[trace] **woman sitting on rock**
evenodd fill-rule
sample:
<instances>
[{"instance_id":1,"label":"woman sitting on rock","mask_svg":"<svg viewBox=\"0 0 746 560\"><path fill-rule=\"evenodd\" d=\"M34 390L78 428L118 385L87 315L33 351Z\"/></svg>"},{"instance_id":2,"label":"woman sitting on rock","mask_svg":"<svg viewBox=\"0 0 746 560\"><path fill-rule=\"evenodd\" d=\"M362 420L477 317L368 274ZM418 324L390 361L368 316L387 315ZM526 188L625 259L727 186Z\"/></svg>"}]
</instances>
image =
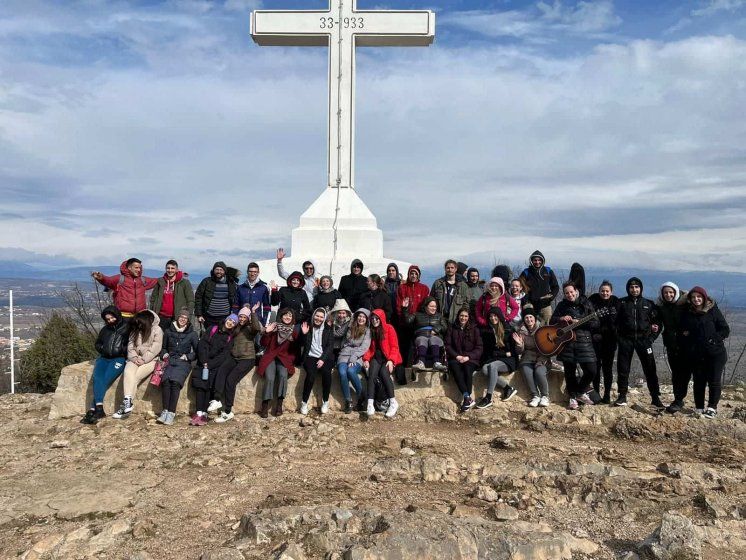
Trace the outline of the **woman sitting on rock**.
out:
<instances>
[{"instance_id":1,"label":"woman sitting on rock","mask_svg":"<svg viewBox=\"0 0 746 560\"><path fill-rule=\"evenodd\" d=\"M222 407L222 411L215 421L221 424L234 418L232 410L238 383L254 368L256 357L255 339L257 335L263 332L263 328L256 314L261 302L257 302L252 308L244 306L238 313L238 324L232 334L233 338L230 353L218 370L214 385L214 399L208 407L208 412L216 411Z\"/></svg>"},{"instance_id":2,"label":"woman sitting on rock","mask_svg":"<svg viewBox=\"0 0 746 560\"><path fill-rule=\"evenodd\" d=\"M472 397L473 375L478 366L482 355L483 347L481 334L472 320L468 309L464 308L459 311L456 321L449 328L444 339L449 370L454 377L458 387L463 396L463 400L460 408L462 412L466 412L475 405Z\"/></svg>"},{"instance_id":3,"label":"woman sitting on rock","mask_svg":"<svg viewBox=\"0 0 746 560\"><path fill-rule=\"evenodd\" d=\"M93 388L93 403L80 422L84 424L95 424L106 416L103 405L105 394L108 388L123 372L127 357L128 325L123 319L121 313L114 305L106 307L102 312L101 316L105 323L98 334L95 346L99 356L96 360L92 376Z\"/></svg>"},{"instance_id":4,"label":"woman sitting on rock","mask_svg":"<svg viewBox=\"0 0 746 560\"><path fill-rule=\"evenodd\" d=\"M198 362L203 368L193 373L191 382L196 394L196 412L189 423L194 426L203 426L207 424L209 403L211 392L213 392L218 371L224 362L229 359L232 346L233 331L239 320L237 314L230 314L220 326L215 325L206 330L199 341L198 350ZM208 370L206 380L203 373L204 367Z\"/></svg>"},{"instance_id":5,"label":"woman sitting on rock","mask_svg":"<svg viewBox=\"0 0 746 560\"><path fill-rule=\"evenodd\" d=\"M441 356L444 345L444 339L448 326L445 319L439 311L437 299L429 297L422 302L422 311L411 314L408 306L403 307L408 324L412 325L414 332L414 343L418 361L411 367L415 370L424 370L428 359L432 359L434 370L446 372L447 368L441 363Z\"/></svg>"},{"instance_id":6,"label":"woman sitting on rock","mask_svg":"<svg viewBox=\"0 0 746 560\"><path fill-rule=\"evenodd\" d=\"M352 314L346 300L339 298L335 303L329 314L329 318L333 332L334 363L336 364L339 353L346 336L351 323Z\"/></svg>"},{"instance_id":7,"label":"woman sitting on rock","mask_svg":"<svg viewBox=\"0 0 746 560\"><path fill-rule=\"evenodd\" d=\"M304 382L300 414L307 415L309 411L308 403L315 381L317 372L321 374L322 380L322 398L321 413L326 414L329 410L329 398L331 387L331 371L334 365L334 335L332 327L326 323L327 311L323 306L314 311L311 324L304 323L300 326L304 342L304 350L302 362L306 374Z\"/></svg>"},{"instance_id":8,"label":"woman sitting on rock","mask_svg":"<svg viewBox=\"0 0 746 560\"><path fill-rule=\"evenodd\" d=\"M502 391L502 400L507 401L518 392L499 375L503 373L509 373L515 370L517 362L517 354L516 345L501 309L493 306L488 313L488 325L484 348L482 373L488 377L487 391L484 397L476 404L477 408L483 409L492 406L493 402L492 398L495 387L500 387Z\"/></svg>"},{"instance_id":9,"label":"woman sitting on rock","mask_svg":"<svg viewBox=\"0 0 746 560\"><path fill-rule=\"evenodd\" d=\"M281 308L277 314L278 321L271 323L267 326L261 339L261 343L265 350L259 362L257 369L257 374L265 378L262 405L259 415L263 418L267 418L269 414L270 404L275 392L275 385L277 385L277 392L276 403L273 414L280 417L283 413L283 402L286 392L288 378L295 373L296 340L299 336L299 328L296 324L296 314L292 308Z\"/></svg>"},{"instance_id":10,"label":"woman sitting on rock","mask_svg":"<svg viewBox=\"0 0 746 560\"><path fill-rule=\"evenodd\" d=\"M543 356L539 353L535 342L534 335L540 326L533 308L530 304L522 310L523 320L523 327L512 335L515 342L517 351L521 353L519 364L519 368L524 376L532 397L528 403L529 407L546 407L550 405L548 382L547 378L549 358Z\"/></svg>"},{"instance_id":11,"label":"woman sitting on rock","mask_svg":"<svg viewBox=\"0 0 746 560\"><path fill-rule=\"evenodd\" d=\"M176 320L170 324L164 334L164 341L160 357L167 362L161 380L162 401L163 407L157 422L166 425L171 425L174 421L181 390L192 369L193 363L196 358L199 339L197 334L192 328L189 309L183 308L178 313Z\"/></svg>"},{"instance_id":12,"label":"woman sitting on rock","mask_svg":"<svg viewBox=\"0 0 746 560\"><path fill-rule=\"evenodd\" d=\"M393 382L391 376L395 367L401 364L402 360L398 344L396 332L393 326L387 323L385 312L381 309L374 309L370 317L370 335L371 340L370 345L362 360L362 364L367 372L367 407L366 412L368 417L374 416L375 412L374 400L376 379L380 378L389 403L385 416L389 418L394 417L399 407L395 398Z\"/></svg>"},{"instance_id":13,"label":"woman sitting on rock","mask_svg":"<svg viewBox=\"0 0 746 560\"><path fill-rule=\"evenodd\" d=\"M337 358L337 368L345 403L343 411L348 414L353 411L349 384L352 383L358 398L357 405L358 410L362 410L365 396L359 374L362 368L362 357L368 351L371 339L368 326L370 313L367 309L361 308L354 313L348 330Z\"/></svg>"},{"instance_id":14,"label":"woman sitting on rock","mask_svg":"<svg viewBox=\"0 0 746 560\"><path fill-rule=\"evenodd\" d=\"M134 400L139 383L150 376L154 370L163 342L163 333L159 325L160 321L156 313L150 310L146 310L137 313L131 323L127 351L127 363L124 370L123 382L124 398L122 403L116 413L111 416L116 419L126 418L134 408Z\"/></svg>"}]
</instances>

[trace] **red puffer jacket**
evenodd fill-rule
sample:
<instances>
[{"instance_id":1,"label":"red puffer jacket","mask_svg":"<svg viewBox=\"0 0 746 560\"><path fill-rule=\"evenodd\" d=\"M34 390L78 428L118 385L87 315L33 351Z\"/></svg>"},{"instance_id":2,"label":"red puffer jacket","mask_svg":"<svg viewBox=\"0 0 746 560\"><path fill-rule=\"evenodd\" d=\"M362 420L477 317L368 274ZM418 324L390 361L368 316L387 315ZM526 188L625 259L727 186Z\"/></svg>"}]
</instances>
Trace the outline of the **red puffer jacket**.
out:
<instances>
[{"instance_id":1,"label":"red puffer jacket","mask_svg":"<svg viewBox=\"0 0 746 560\"><path fill-rule=\"evenodd\" d=\"M396 300L396 314L401 320L402 325L406 319L405 314L402 308L403 302L406 298L409 298L409 313L413 315L419 311L422 303L430 294L430 290L428 286L420 282L410 283L408 280L400 284L397 291ZM420 269L415 265L411 265L408 272L414 269L419 273Z\"/></svg>"},{"instance_id":2,"label":"red puffer jacket","mask_svg":"<svg viewBox=\"0 0 746 560\"><path fill-rule=\"evenodd\" d=\"M380 319L383 332L381 343L381 351L386 359L392 361L395 367L403 362L400 352L396 332L393 326L387 323L384 311L380 309L376 309L371 312L376 315ZM369 361L375 354L377 350L377 345L375 339L371 336L371 342L368 350L363 356L363 361Z\"/></svg>"},{"instance_id":3,"label":"red puffer jacket","mask_svg":"<svg viewBox=\"0 0 746 560\"><path fill-rule=\"evenodd\" d=\"M132 316L141 311L147 309L146 292L154 288L158 282L159 278L151 278L143 276L135 278L127 267L125 261L120 264L120 274L112 276L104 276L99 282L107 288L113 291L113 303L120 311L125 316Z\"/></svg>"}]
</instances>

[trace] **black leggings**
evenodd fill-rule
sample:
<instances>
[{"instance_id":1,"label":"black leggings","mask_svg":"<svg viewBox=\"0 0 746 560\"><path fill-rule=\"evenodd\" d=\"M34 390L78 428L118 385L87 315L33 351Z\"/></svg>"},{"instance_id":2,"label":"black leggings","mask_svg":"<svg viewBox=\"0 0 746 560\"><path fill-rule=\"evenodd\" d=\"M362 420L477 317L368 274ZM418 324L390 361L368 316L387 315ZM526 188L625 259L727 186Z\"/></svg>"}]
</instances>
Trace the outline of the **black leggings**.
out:
<instances>
[{"instance_id":1,"label":"black leggings","mask_svg":"<svg viewBox=\"0 0 746 560\"><path fill-rule=\"evenodd\" d=\"M163 409L171 412L175 412L179 399L182 385L175 381L170 379L162 381L161 385Z\"/></svg>"},{"instance_id":2,"label":"black leggings","mask_svg":"<svg viewBox=\"0 0 746 560\"><path fill-rule=\"evenodd\" d=\"M675 348L670 349L666 348L668 363L671 369L674 398L677 401L683 402L687 395L689 382L692 376L692 366L689 362L686 355Z\"/></svg>"},{"instance_id":3,"label":"black leggings","mask_svg":"<svg viewBox=\"0 0 746 560\"><path fill-rule=\"evenodd\" d=\"M195 388L196 404L196 412L202 412L206 414L209 403L210 397L210 393L209 389Z\"/></svg>"},{"instance_id":4,"label":"black leggings","mask_svg":"<svg viewBox=\"0 0 746 560\"><path fill-rule=\"evenodd\" d=\"M596 374L593 380L593 386L596 391L600 392L601 373L603 373L604 394L610 394L613 381L613 371L614 357L617 347L617 341L616 336L605 335L602 340L594 343L594 351L597 357L596 366Z\"/></svg>"},{"instance_id":5,"label":"black leggings","mask_svg":"<svg viewBox=\"0 0 746 560\"><path fill-rule=\"evenodd\" d=\"M332 383L331 372L333 364L330 359L325 361L321 368L317 367L318 358L308 356L304 361L304 367L306 374L303 387L303 396L302 401L307 403L314 386L317 372L321 372L322 382L322 401L328 402Z\"/></svg>"},{"instance_id":6,"label":"black leggings","mask_svg":"<svg viewBox=\"0 0 746 560\"><path fill-rule=\"evenodd\" d=\"M375 358L372 358L369 363L369 367L367 373L367 388L368 398L374 398L375 392L375 384L376 378L380 377L382 383L387 397L389 399L394 398L394 386L390 375L384 363L382 363Z\"/></svg>"},{"instance_id":7,"label":"black leggings","mask_svg":"<svg viewBox=\"0 0 746 560\"><path fill-rule=\"evenodd\" d=\"M473 376L476 366L470 362L461 363L456 360L450 360L448 363L449 369L453 375L457 384L459 391L464 395L471 395L473 386Z\"/></svg>"},{"instance_id":8,"label":"black leggings","mask_svg":"<svg viewBox=\"0 0 746 560\"><path fill-rule=\"evenodd\" d=\"M220 367L217 374L214 387L216 400L220 400L224 405L223 410L228 413L231 412L234 403L236 390L238 384L249 372L254 367L255 359L249 359L237 360L232 357L228 357Z\"/></svg>"},{"instance_id":9,"label":"black leggings","mask_svg":"<svg viewBox=\"0 0 746 560\"><path fill-rule=\"evenodd\" d=\"M563 362L564 373L566 384L566 390L570 398L574 398L586 392L591 384L596 375L597 370L595 362L577 364L574 362ZM576 374L578 364L579 364L583 373L579 381Z\"/></svg>"},{"instance_id":10,"label":"black leggings","mask_svg":"<svg viewBox=\"0 0 746 560\"><path fill-rule=\"evenodd\" d=\"M695 403L695 407L699 409L705 408L705 391L709 385L708 407L716 409L720 399L722 387L722 380L724 368L727 361L727 353L724 351L718 355L713 357L708 356L706 357L695 358L692 363L693 376L694 380L693 389Z\"/></svg>"}]
</instances>

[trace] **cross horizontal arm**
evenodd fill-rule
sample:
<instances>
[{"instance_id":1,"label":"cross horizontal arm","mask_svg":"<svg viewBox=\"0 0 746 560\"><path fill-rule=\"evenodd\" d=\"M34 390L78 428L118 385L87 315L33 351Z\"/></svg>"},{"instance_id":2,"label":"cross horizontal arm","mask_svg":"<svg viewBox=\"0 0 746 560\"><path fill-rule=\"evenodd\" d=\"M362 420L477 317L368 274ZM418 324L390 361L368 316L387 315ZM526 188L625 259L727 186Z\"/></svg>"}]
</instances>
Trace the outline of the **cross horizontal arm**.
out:
<instances>
[{"instance_id":1,"label":"cross horizontal arm","mask_svg":"<svg viewBox=\"0 0 746 560\"><path fill-rule=\"evenodd\" d=\"M321 27L320 21L329 15L329 11L309 11L303 12L278 10L274 11L266 10L257 10L252 12L251 23L251 35L256 44L270 46L327 46L331 29Z\"/></svg>"},{"instance_id":2,"label":"cross horizontal arm","mask_svg":"<svg viewBox=\"0 0 746 560\"><path fill-rule=\"evenodd\" d=\"M357 11L353 14L358 18L363 18L364 28L355 30L356 42L357 46L427 46L433 42L435 33L435 18L433 13L429 11Z\"/></svg>"}]
</instances>

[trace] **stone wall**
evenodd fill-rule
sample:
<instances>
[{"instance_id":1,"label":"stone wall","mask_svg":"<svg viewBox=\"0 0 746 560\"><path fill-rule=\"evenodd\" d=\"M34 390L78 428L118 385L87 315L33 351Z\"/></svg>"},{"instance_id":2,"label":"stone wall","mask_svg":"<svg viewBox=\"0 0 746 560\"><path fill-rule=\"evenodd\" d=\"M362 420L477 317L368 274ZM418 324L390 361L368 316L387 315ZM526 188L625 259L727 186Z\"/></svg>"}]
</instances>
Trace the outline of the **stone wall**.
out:
<instances>
[{"instance_id":1,"label":"stone wall","mask_svg":"<svg viewBox=\"0 0 746 560\"><path fill-rule=\"evenodd\" d=\"M61 373L49 415L50 419L71 417L83 414L92 399L92 380L93 362L84 362L65 367ZM418 380L403 386L396 386L396 398L402 405L422 399L437 397L446 397L460 403L461 396L451 375L445 383L438 373L427 371L418 373ZM261 405L261 386L263 379L252 371L238 386L234 408L236 414L257 411ZM138 388L135 411L145 413L152 411L158 413L161 409L161 392L159 387L152 386L148 381L143 381ZM296 410L300 403L305 372L297 369L295 374L290 378L285 402L286 410ZM564 379L562 373L550 373L550 399L555 403L567 403L564 394ZM108 391L105 400L105 409L109 415L123 398L121 376ZM194 412L194 393L188 382L182 390L177 412ZM515 398L527 399L530 395L522 375L518 373L505 376L519 392ZM339 410L344 403L336 371L333 375L332 391L330 399L332 410ZM486 377L477 373L474 379L474 394L479 398L485 391ZM321 406L321 381L318 375L310 404Z\"/></svg>"}]
</instances>

